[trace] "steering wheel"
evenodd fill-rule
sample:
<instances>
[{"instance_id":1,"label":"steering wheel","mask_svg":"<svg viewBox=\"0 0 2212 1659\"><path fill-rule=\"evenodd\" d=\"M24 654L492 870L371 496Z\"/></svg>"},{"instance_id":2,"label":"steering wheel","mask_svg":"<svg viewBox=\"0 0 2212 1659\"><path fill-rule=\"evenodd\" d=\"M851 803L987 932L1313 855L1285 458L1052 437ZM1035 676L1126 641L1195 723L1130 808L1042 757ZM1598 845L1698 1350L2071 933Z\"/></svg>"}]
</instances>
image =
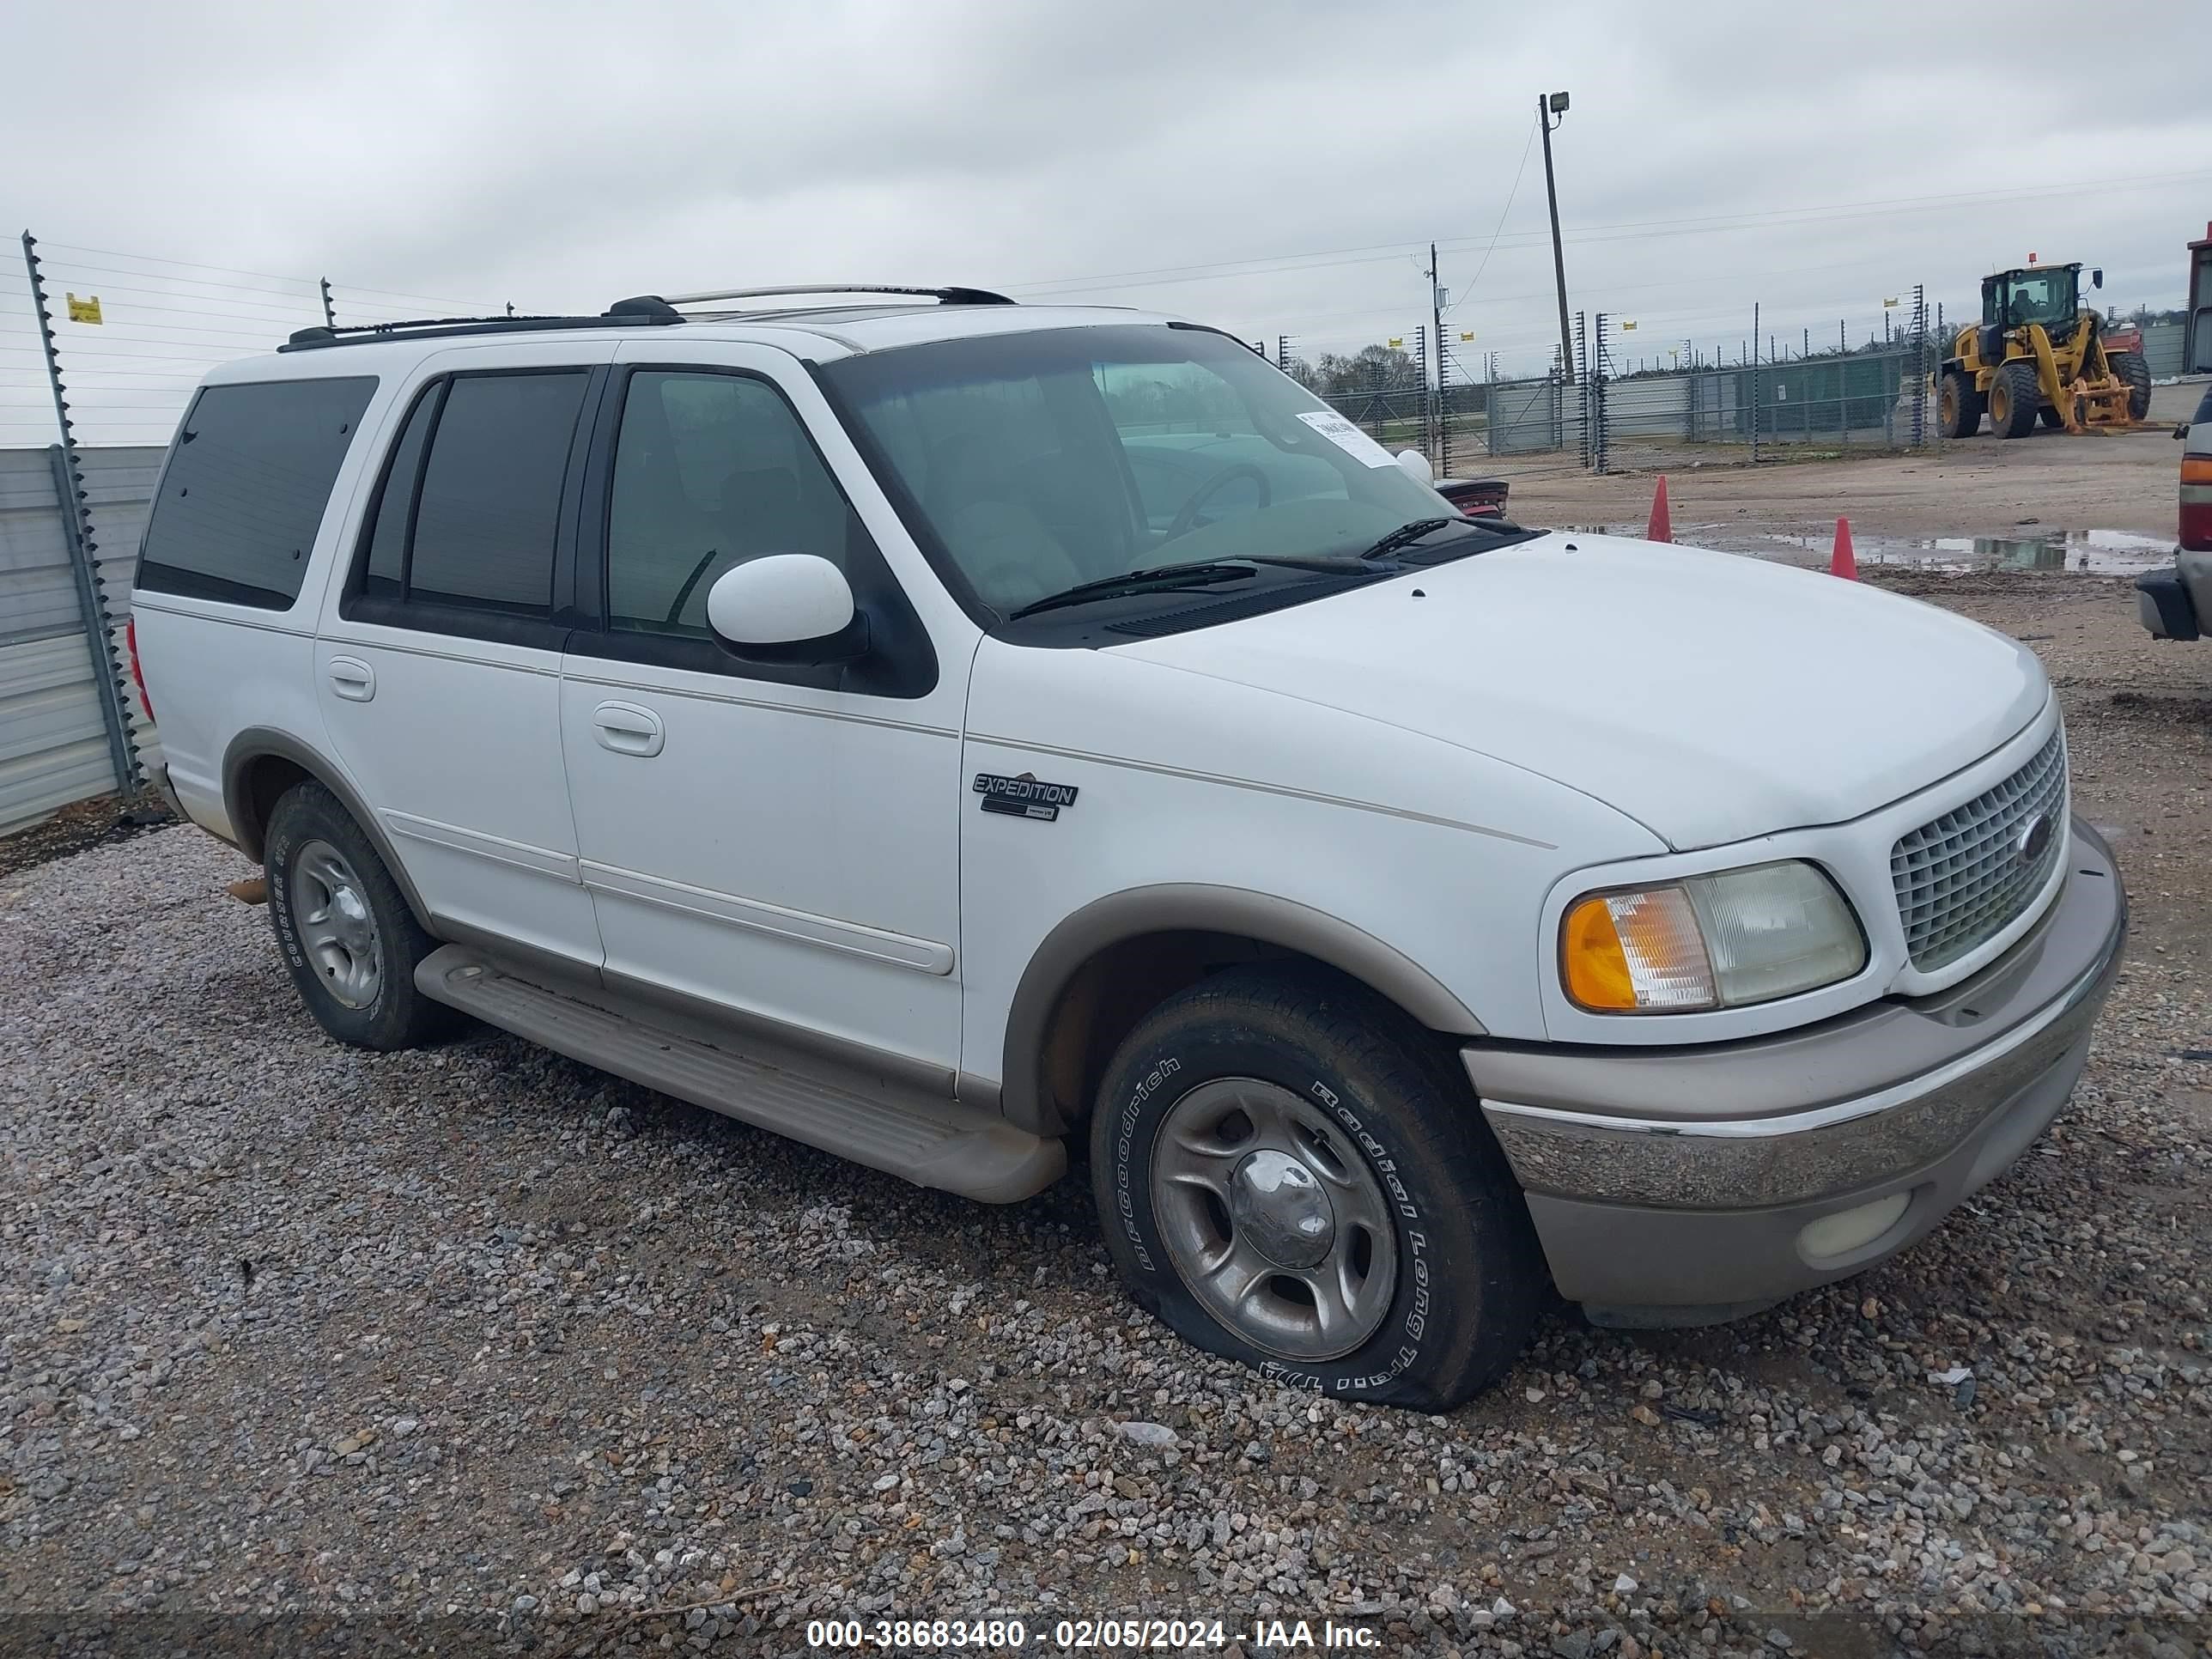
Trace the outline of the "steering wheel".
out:
<instances>
[{"instance_id":1,"label":"steering wheel","mask_svg":"<svg viewBox=\"0 0 2212 1659\"><path fill-rule=\"evenodd\" d=\"M1258 507L1263 508L1271 504L1272 492L1268 477L1256 466L1249 463L1237 463L1221 469L1200 485L1178 512L1166 532L1165 540L1173 540L1196 529L1200 509L1227 484L1242 477L1249 477L1258 488Z\"/></svg>"}]
</instances>

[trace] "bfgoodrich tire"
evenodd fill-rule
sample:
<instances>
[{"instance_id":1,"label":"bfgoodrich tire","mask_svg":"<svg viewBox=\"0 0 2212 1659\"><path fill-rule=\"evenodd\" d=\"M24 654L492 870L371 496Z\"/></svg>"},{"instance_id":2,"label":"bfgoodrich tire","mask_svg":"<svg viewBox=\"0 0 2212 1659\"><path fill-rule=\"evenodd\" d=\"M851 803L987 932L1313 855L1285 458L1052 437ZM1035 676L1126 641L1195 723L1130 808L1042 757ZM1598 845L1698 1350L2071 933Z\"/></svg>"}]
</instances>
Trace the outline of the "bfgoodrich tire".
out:
<instances>
[{"instance_id":1,"label":"bfgoodrich tire","mask_svg":"<svg viewBox=\"0 0 2212 1659\"><path fill-rule=\"evenodd\" d=\"M1353 1399L1438 1412L1461 1403L1504 1375L1522 1351L1549 1285L1523 1199L1448 1052L1393 1007L1356 985L1325 973L1258 967L1226 971L1170 998L1144 1019L1113 1057L1093 1111L1092 1185L1109 1252L1134 1299L1188 1341L1292 1386Z\"/></svg>"},{"instance_id":2,"label":"bfgoodrich tire","mask_svg":"<svg viewBox=\"0 0 2212 1659\"><path fill-rule=\"evenodd\" d=\"M264 848L270 921L281 954L310 1012L331 1036L354 1046L386 1051L420 1046L449 1035L465 1022L458 1012L421 995L414 982L414 969L436 945L419 924L373 844L336 798L319 784L303 782L284 793L271 813Z\"/></svg>"}]
</instances>

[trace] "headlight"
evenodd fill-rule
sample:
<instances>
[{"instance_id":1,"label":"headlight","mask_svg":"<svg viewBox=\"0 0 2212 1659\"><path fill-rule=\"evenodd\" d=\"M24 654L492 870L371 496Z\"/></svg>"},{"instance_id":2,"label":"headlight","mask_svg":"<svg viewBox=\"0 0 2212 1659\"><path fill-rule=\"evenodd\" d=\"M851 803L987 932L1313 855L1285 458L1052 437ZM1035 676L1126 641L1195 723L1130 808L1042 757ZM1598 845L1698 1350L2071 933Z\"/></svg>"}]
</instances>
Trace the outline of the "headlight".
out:
<instances>
[{"instance_id":1,"label":"headlight","mask_svg":"<svg viewBox=\"0 0 2212 1659\"><path fill-rule=\"evenodd\" d=\"M1570 906L1560 928L1561 975L1566 993L1578 1006L1598 1012L1669 1012L1740 1006L1783 997L1844 980L1859 972L1868 961L1864 938L1847 902L1823 872L1803 861L1781 861L1639 888L1611 889L1585 895Z\"/></svg>"}]
</instances>

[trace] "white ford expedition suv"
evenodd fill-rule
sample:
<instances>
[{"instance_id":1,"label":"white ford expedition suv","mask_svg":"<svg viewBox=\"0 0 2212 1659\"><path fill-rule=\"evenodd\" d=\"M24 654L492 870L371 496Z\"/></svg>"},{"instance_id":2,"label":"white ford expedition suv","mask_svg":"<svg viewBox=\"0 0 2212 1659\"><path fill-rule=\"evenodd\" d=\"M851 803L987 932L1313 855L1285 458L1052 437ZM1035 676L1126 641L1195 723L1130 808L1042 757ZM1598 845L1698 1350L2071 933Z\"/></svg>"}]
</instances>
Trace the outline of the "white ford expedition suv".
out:
<instances>
[{"instance_id":1,"label":"white ford expedition suv","mask_svg":"<svg viewBox=\"0 0 2212 1659\"><path fill-rule=\"evenodd\" d=\"M1728 1317L1857 1270L1911 1243L2019 1155L2068 1099L2120 953L2125 902L2107 848L2070 817L2061 717L2037 658L2005 637L1916 601L1755 560L1459 516L1419 477L1232 337L1182 320L1123 311L1019 307L974 289L839 289L835 305L738 294L623 301L604 315L316 331L207 378L169 451L136 581L136 649L180 811L265 866L275 937L311 1012L335 1038L376 1049L428 1042L466 1014L624 1077L927 1186L999 1203L1038 1193L1084 1146L1105 1242L1135 1298L1189 1340L1303 1388L1432 1409L1461 1401L1510 1365L1551 1285L1602 1322L1682 1324Z\"/></svg>"}]
</instances>

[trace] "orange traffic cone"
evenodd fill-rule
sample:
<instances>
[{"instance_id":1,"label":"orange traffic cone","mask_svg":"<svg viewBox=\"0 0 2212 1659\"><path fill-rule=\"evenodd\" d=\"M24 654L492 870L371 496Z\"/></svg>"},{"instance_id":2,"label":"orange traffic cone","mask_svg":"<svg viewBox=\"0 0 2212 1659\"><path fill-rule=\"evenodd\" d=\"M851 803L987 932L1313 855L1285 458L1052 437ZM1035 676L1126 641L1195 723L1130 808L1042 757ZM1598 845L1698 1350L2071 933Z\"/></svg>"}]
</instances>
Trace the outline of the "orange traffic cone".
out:
<instances>
[{"instance_id":1,"label":"orange traffic cone","mask_svg":"<svg viewBox=\"0 0 2212 1659\"><path fill-rule=\"evenodd\" d=\"M1666 476L1662 474L1658 477L1655 495L1647 525L1646 539L1654 542L1672 543L1671 520Z\"/></svg>"},{"instance_id":2,"label":"orange traffic cone","mask_svg":"<svg viewBox=\"0 0 2212 1659\"><path fill-rule=\"evenodd\" d=\"M1830 569L1832 575L1851 580L1859 580L1848 518L1839 517L1837 520Z\"/></svg>"}]
</instances>

